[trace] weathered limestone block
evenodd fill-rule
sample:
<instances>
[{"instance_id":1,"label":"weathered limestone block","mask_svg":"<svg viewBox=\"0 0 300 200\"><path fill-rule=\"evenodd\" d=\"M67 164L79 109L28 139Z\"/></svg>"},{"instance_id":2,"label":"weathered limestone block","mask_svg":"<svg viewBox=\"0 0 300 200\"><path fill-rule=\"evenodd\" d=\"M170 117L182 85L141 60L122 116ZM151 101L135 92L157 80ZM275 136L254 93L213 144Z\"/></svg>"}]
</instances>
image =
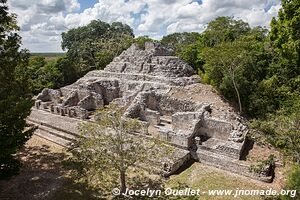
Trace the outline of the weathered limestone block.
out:
<instances>
[{"instance_id":1,"label":"weathered limestone block","mask_svg":"<svg viewBox=\"0 0 300 200\"><path fill-rule=\"evenodd\" d=\"M167 56L171 55L170 51L164 47L158 44L159 43L149 42L145 42L145 51L150 52L154 55L152 56Z\"/></svg>"},{"instance_id":2,"label":"weathered limestone block","mask_svg":"<svg viewBox=\"0 0 300 200\"><path fill-rule=\"evenodd\" d=\"M212 118L204 118L202 121L200 129L197 131L201 134L199 135L204 135L208 137L211 137L226 140L230 137L230 134L233 129L233 127L230 123L216 119Z\"/></svg>"},{"instance_id":3,"label":"weathered limestone block","mask_svg":"<svg viewBox=\"0 0 300 200\"><path fill-rule=\"evenodd\" d=\"M170 155L166 155L170 158L162 158L161 161L162 159L163 176L167 177L175 173L179 168L183 166L191 160L191 156L189 152L189 151L181 149L175 149L175 147L173 147L174 149L173 153Z\"/></svg>"},{"instance_id":4,"label":"weathered limestone block","mask_svg":"<svg viewBox=\"0 0 300 200\"><path fill-rule=\"evenodd\" d=\"M46 88L44 89L43 89L41 93L37 96L37 99L42 101L44 102L51 101L55 103L60 103L62 102L61 97L62 95L60 91L59 90L55 90Z\"/></svg>"},{"instance_id":5,"label":"weathered limestone block","mask_svg":"<svg viewBox=\"0 0 300 200\"><path fill-rule=\"evenodd\" d=\"M178 112L194 112L201 108L203 106L190 101L176 99L172 97L166 96L161 96L160 100L159 105L160 112L164 115L170 115L174 114Z\"/></svg>"},{"instance_id":6,"label":"weathered limestone block","mask_svg":"<svg viewBox=\"0 0 300 200\"><path fill-rule=\"evenodd\" d=\"M230 133L230 137L228 139L229 141L240 142L238 143L243 142L245 137L248 132L248 130L247 126L242 123L238 121L234 126L234 130Z\"/></svg>"},{"instance_id":7,"label":"weathered limestone block","mask_svg":"<svg viewBox=\"0 0 300 200\"><path fill-rule=\"evenodd\" d=\"M50 112L53 113L54 113L54 105L52 103L50 106Z\"/></svg>"},{"instance_id":8,"label":"weathered limestone block","mask_svg":"<svg viewBox=\"0 0 300 200\"><path fill-rule=\"evenodd\" d=\"M63 106L77 106L79 102L79 99L77 91L72 91L71 94L70 92L66 98L62 103Z\"/></svg>"},{"instance_id":9,"label":"weathered limestone block","mask_svg":"<svg viewBox=\"0 0 300 200\"><path fill-rule=\"evenodd\" d=\"M66 109L68 110L67 111L68 117L76 117L76 112L74 108L70 107Z\"/></svg>"},{"instance_id":10,"label":"weathered limestone block","mask_svg":"<svg viewBox=\"0 0 300 200\"><path fill-rule=\"evenodd\" d=\"M67 108L62 106L60 106L60 115L65 116L67 115Z\"/></svg>"},{"instance_id":11,"label":"weathered limestone block","mask_svg":"<svg viewBox=\"0 0 300 200\"><path fill-rule=\"evenodd\" d=\"M237 130L233 130L230 134L228 140L231 141L238 142L242 142L244 140L243 133L243 132Z\"/></svg>"},{"instance_id":12,"label":"weathered limestone block","mask_svg":"<svg viewBox=\"0 0 300 200\"><path fill-rule=\"evenodd\" d=\"M54 114L60 115L61 111L60 107L61 108L62 107L54 105L53 107L54 111Z\"/></svg>"},{"instance_id":13,"label":"weathered limestone block","mask_svg":"<svg viewBox=\"0 0 300 200\"><path fill-rule=\"evenodd\" d=\"M153 76L159 76L167 78L176 77L188 77L196 73L193 68L178 58L170 55L170 51L165 48L157 43L149 42L145 42L145 49L140 49L135 43L128 49L122 53L119 57L114 59L104 70L108 72L114 72L128 74L135 74L139 73L146 74Z\"/></svg>"},{"instance_id":14,"label":"weathered limestone block","mask_svg":"<svg viewBox=\"0 0 300 200\"><path fill-rule=\"evenodd\" d=\"M202 113L198 112L179 112L172 115L172 126L173 130L175 133L184 132L188 134L190 134L194 133L196 124L200 122L202 118Z\"/></svg>"},{"instance_id":15,"label":"weathered limestone block","mask_svg":"<svg viewBox=\"0 0 300 200\"><path fill-rule=\"evenodd\" d=\"M217 149L221 154L226 155L230 157L232 157L238 160L239 159L240 159L242 147L242 146L238 144L240 143L226 141L225 143L224 141L224 143L220 145L220 144L216 146L216 151Z\"/></svg>"},{"instance_id":16,"label":"weathered limestone block","mask_svg":"<svg viewBox=\"0 0 300 200\"><path fill-rule=\"evenodd\" d=\"M144 113L146 121L153 125L156 125L160 124L160 116L159 112L148 109L146 109Z\"/></svg>"},{"instance_id":17,"label":"weathered limestone block","mask_svg":"<svg viewBox=\"0 0 300 200\"><path fill-rule=\"evenodd\" d=\"M48 92L48 90L50 89L47 88L43 89L41 93L37 96L37 99L45 102L46 101L50 101L51 100Z\"/></svg>"},{"instance_id":18,"label":"weathered limestone block","mask_svg":"<svg viewBox=\"0 0 300 200\"><path fill-rule=\"evenodd\" d=\"M87 91L96 93L102 95L102 99L103 99L105 104L107 104L114 100L115 98L119 98L120 96L120 90L119 81L117 80L112 80L102 79L104 80L99 80L91 82L92 83L87 83L86 90L87 88Z\"/></svg>"},{"instance_id":19,"label":"weathered limestone block","mask_svg":"<svg viewBox=\"0 0 300 200\"><path fill-rule=\"evenodd\" d=\"M41 105L42 100L36 100L35 103L35 108L39 109Z\"/></svg>"},{"instance_id":20,"label":"weathered limestone block","mask_svg":"<svg viewBox=\"0 0 300 200\"><path fill-rule=\"evenodd\" d=\"M84 109L89 111L91 110L95 110L101 108L103 108L104 104L104 102L102 98L102 95L95 93L89 93L91 94L79 101L78 106Z\"/></svg>"},{"instance_id":21,"label":"weathered limestone block","mask_svg":"<svg viewBox=\"0 0 300 200\"><path fill-rule=\"evenodd\" d=\"M198 160L202 163L206 164L225 170L242 175L266 182L271 182L273 177L269 174L265 176L258 176L257 174L250 172L249 168L250 166L240 162L238 160L225 156L221 156L218 154L213 153L208 151L204 151L200 149L195 153L197 154L191 154L194 158L194 159Z\"/></svg>"},{"instance_id":22,"label":"weathered limestone block","mask_svg":"<svg viewBox=\"0 0 300 200\"><path fill-rule=\"evenodd\" d=\"M157 111L161 109L160 108L159 103L161 98L160 97L160 96L151 91L152 92L149 92L143 93L142 99L143 97L144 101L144 102L149 109Z\"/></svg>"},{"instance_id":23,"label":"weathered limestone block","mask_svg":"<svg viewBox=\"0 0 300 200\"><path fill-rule=\"evenodd\" d=\"M52 103L50 102L40 102L40 108L44 109L48 109L49 107Z\"/></svg>"},{"instance_id":24,"label":"weathered limestone block","mask_svg":"<svg viewBox=\"0 0 300 200\"><path fill-rule=\"evenodd\" d=\"M76 116L81 119L87 119L88 117L88 111L79 107L78 107L76 111L77 115Z\"/></svg>"},{"instance_id":25,"label":"weathered limestone block","mask_svg":"<svg viewBox=\"0 0 300 200\"><path fill-rule=\"evenodd\" d=\"M177 146L181 148L188 149L189 147L189 137L185 134L181 134L175 133L177 134L170 132L172 133L169 133L170 140L169 141Z\"/></svg>"}]
</instances>

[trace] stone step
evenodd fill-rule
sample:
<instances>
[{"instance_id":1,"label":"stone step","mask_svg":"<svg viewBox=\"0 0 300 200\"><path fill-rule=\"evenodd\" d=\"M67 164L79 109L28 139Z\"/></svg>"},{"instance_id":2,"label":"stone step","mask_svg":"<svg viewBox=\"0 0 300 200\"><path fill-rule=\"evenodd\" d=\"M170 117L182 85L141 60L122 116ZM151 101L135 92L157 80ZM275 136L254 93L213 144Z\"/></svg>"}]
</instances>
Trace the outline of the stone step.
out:
<instances>
[{"instance_id":1,"label":"stone step","mask_svg":"<svg viewBox=\"0 0 300 200\"><path fill-rule=\"evenodd\" d=\"M50 133L46 131L41 129L37 129L34 134L38 136L54 143L64 147L69 147L71 145L71 141L69 140L67 140L61 137L59 137Z\"/></svg>"},{"instance_id":2,"label":"stone step","mask_svg":"<svg viewBox=\"0 0 300 200\"><path fill-rule=\"evenodd\" d=\"M180 82L180 85L184 85L194 83L196 83L200 81L200 79L195 77L167 77L167 78L163 76L155 76L147 74L133 73L122 73L118 72L100 71L91 71L82 78L80 79L89 79L96 78L94 79L101 78L111 78L128 80L137 81L147 81L172 85L178 85Z\"/></svg>"},{"instance_id":3,"label":"stone step","mask_svg":"<svg viewBox=\"0 0 300 200\"><path fill-rule=\"evenodd\" d=\"M210 138L204 142L203 141L201 145L198 145L198 149L209 151L211 152L220 154L225 155L238 160L240 158L241 146L242 144L239 145L239 144L229 141L222 140L217 138Z\"/></svg>"},{"instance_id":4,"label":"stone step","mask_svg":"<svg viewBox=\"0 0 300 200\"><path fill-rule=\"evenodd\" d=\"M78 119L52 114L52 113L41 110L36 109L32 109L31 115L27 118L28 123L29 122L36 123L36 124L46 126L55 130L65 132L71 135L74 135L75 137L79 135L78 130L78 125L84 121Z\"/></svg>"},{"instance_id":5,"label":"stone step","mask_svg":"<svg viewBox=\"0 0 300 200\"><path fill-rule=\"evenodd\" d=\"M264 176L259 176L250 172L249 169L250 165L243 161L231 158L224 155L222 155L212 152L201 149L199 149L195 152L191 153L191 154L194 158L195 159L202 163L231 172L237 174L249 177L253 179L259 180L265 182L271 182L272 180L272 176L262 177Z\"/></svg>"},{"instance_id":6,"label":"stone step","mask_svg":"<svg viewBox=\"0 0 300 200\"><path fill-rule=\"evenodd\" d=\"M62 132L67 135L69 135L70 138L76 138L76 136L80 136L78 134L62 128L46 123L45 123L33 118L29 118L26 120L30 123L32 123L38 126L39 127L41 127L41 129L50 130L56 133L57 132Z\"/></svg>"},{"instance_id":7,"label":"stone step","mask_svg":"<svg viewBox=\"0 0 300 200\"><path fill-rule=\"evenodd\" d=\"M167 132L172 131L172 125L168 123L165 123L161 121L161 123L157 125L155 125L153 126L159 130L157 131Z\"/></svg>"},{"instance_id":8,"label":"stone step","mask_svg":"<svg viewBox=\"0 0 300 200\"><path fill-rule=\"evenodd\" d=\"M172 119L171 116L160 116L160 119L161 123L167 124L171 124L172 123Z\"/></svg>"},{"instance_id":9,"label":"stone step","mask_svg":"<svg viewBox=\"0 0 300 200\"><path fill-rule=\"evenodd\" d=\"M38 126L38 129L45 131L51 134L64 139L70 141L74 141L76 140L76 136L73 135L63 131L59 131L55 129L45 126L37 124L34 124Z\"/></svg>"},{"instance_id":10,"label":"stone step","mask_svg":"<svg viewBox=\"0 0 300 200\"><path fill-rule=\"evenodd\" d=\"M38 128L35 132L35 134L45 139L57 144L61 146L68 147L70 143L74 142L78 136L78 129L77 127L80 122L82 122L81 120L65 117L53 114L42 110L32 109L31 115L27 118L27 122L34 125L38 126Z\"/></svg>"}]
</instances>

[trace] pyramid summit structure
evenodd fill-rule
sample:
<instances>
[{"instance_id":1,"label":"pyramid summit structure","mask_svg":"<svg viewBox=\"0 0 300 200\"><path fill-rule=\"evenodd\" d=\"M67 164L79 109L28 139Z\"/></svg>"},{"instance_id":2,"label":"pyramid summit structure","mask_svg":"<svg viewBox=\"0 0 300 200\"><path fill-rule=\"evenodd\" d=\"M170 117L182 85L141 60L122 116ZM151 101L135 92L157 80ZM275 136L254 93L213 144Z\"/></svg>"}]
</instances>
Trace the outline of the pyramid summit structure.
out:
<instances>
[{"instance_id":1,"label":"pyramid summit structure","mask_svg":"<svg viewBox=\"0 0 300 200\"><path fill-rule=\"evenodd\" d=\"M106 105L113 103L125 108L124 117L138 119L144 127L140 134L149 137L156 137L172 146L177 153L171 160L168 174L170 175L187 162L193 160L201 162L236 173L269 182L272 178L271 166L267 166L262 174L254 174L249 171L249 165L240 160L244 152L248 130L244 119L236 113L234 109L218 95L211 86L200 83L200 79L193 68L177 57L171 56L169 51L157 43L147 42L143 49L134 44L111 62L104 70L97 70L91 71L74 83L58 90L44 89L36 98L35 106L28 121L39 126L38 135L59 144L67 146L69 142L76 140L78 122L84 121L94 121L93 111L102 108Z\"/></svg>"}]
</instances>

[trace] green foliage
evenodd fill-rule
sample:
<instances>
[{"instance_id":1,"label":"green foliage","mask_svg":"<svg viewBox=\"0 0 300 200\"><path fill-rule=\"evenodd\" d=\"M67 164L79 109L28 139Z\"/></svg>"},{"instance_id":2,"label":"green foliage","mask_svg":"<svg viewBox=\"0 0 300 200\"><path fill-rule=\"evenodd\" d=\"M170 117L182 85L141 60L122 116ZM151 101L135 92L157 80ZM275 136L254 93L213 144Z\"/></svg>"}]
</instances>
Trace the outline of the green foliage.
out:
<instances>
[{"instance_id":1,"label":"green foliage","mask_svg":"<svg viewBox=\"0 0 300 200\"><path fill-rule=\"evenodd\" d=\"M71 151L72 155L71 159L77 169L75 175L80 179L95 187L101 188L103 196L111 194L111 189L119 185L122 192L125 191L128 174L127 173L129 169L139 169L138 166L152 173L153 165L149 165L150 162L153 162L162 155L167 155L168 149L161 149L159 144L156 140L146 139L141 136L133 135L142 128L140 122L135 119L125 119L122 117L124 110L120 108L116 105L112 104L96 113L98 118L96 123L85 123L80 126L81 136L76 144L77 147ZM118 179L120 180L120 184L118 184Z\"/></svg>"},{"instance_id":2,"label":"green foliage","mask_svg":"<svg viewBox=\"0 0 300 200\"><path fill-rule=\"evenodd\" d=\"M201 50L203 42L200 34L195 32L187 33L189 32L186 32L182 33L175 33L165 36L161 39L160 43L169 49L173 54L174 55L179 57L185 61L193 67L193 68L197 70L201 69L202 71L202 66L203 62L202 61L198 56L200 50Z\"/></svg>"},{"instance_id":3,"label":"green foliage","mask_svg":"<svg viewBox=\"0 0 300 200\"><path fill-rule=\"evenodd\" d=\"M200 42L198 42L194 44L185 45L180 52L177 53L178 58L179 57L190 65L195 69L199 71L203 71L203 66L204 62L202 58L201 60L201 57L198 57L201 49L203 48L199 48L200 44Z\"/></svg>"},{"instance_id":4,"label":"green foliage","mask_svg":"<svg viewBox=\"0 0 300 200\"><path fill-rule=\"evenodd\" d=\"M284 80L291 78L299 77L300 71L300 36L299 38L300 32L300 2L297 0L282 0L282 7L278 14L278 19L273 18L271 25L271 29L270 38L277 50L279 55L278 63L277 67L274 66L274 72L278 74Z\"/></svg>"},{"instance_id":5,"label":"green foliage","mask_svg":"<svg viewBox=\"0 0 300 200\"><path fill-rule=\"evenodd\" d=\"M99 20L94 20L89 24L82 27L72 29L67 32L62 33L62 48L67 51L66 57L67 61L75 71L77 78L82 76L89 71L95 69L102 69L113 60L114 57L118 55L124 50L128 48L132 44L134 36L132 29L127 25L119 22L115 22L111 24L106 23ZM64 67L65 63L58 63L61 62L65 62L65 60L59 60L57 64Z\"/></svg>"},{"instance_id":6,"label":"green foliage","mask_svg":"<svg viewBox=\"0 0 300 200\"><path fill-rule=\"evenodd\" d=\"M275 165L275 157L272 153L266 160L262 160L258 162L258 163L254 165L250 165L249 170L251 172L256 173L258 174L263 173L266 167L274 167Z\"/></svg>"},{"instance_id":7,"label":"green foliage","mask_svg":"<svg viewBox=\"0 0 300 200\"><path fill-rule=\"evenodd\" d=\"M248 113L251 108L249 98L257 87L257 85L266 75L265 65L271 60L271 53L265 48L266 30L258 27L249 31L247 35L241 36L237 39L231 42L226 42L220 43L212 47L207 47L202 50L201 55L205 61L204 69L205 73L204 80L214 86L228 99L238 103L240 112L245 111Z\"/></svg>"},{"instance_id":8,"label":"green foliage","mask_svg":"<svg viewBox=\"0 0 300 200\"><path fill-rule=\"evenodd\" d=\"M160 42L163 45L175 53L174 54L176 55L178 51L179 53L185 45L189 45L194 43L195 42L200 39L201 35L199 33L193 32L185 32L181 33L174 33L163 37Z\"/></svg>"},{"instance_id":9,"label":"green foliage","mask_svg":"<svg viewBox=\"0 0 300 200\"><path fill-rule=\"evenodd\" d=\"M249 95L256 86L257 82L264 77L264 66L268 61L265 53L264 42L266 38L266 30L258 27L251 29L247 23L240 20L235 20L229 17L219 17L209 23L207 28L202 35L202 49L199 50L198 59L205 63L203 69L204 73L200 72L203 82L211 84L217 88L225 97L233 102L237 102L240 112L244 111L248 112L249 102Z\"/></svg>"},{"instance_id":10,"label":"green foliage","mask_svg":"<svg viewBox=\"0 0 300 200\"><path fill-rule=\"evenodd\" d=\"M8 13L8 9L6 5L6 0L1 0L0 3L0 76L0 154L0 178L7 177L18 171L19 165L18 161L14 160L13 156L24 144L31 136L33 130L27 126L25 118L30 114L30 109L32 105L30 90L29 91L30 86L25 75L23 75L27 67L29 54L26 50L19 51L21 40L20 36L15 32L19 30L16 24L16 16Z\"/></svg>"},{"instance_id":11,"label":"green foliage","mask_svg":"<svg viewBox=\"0 0 300 200\"><path fill-rule=\"evenodd\" d=\"M42 89L47 88L56 88L60 86L60 85L63 81L63 77L62 73L58 67L56 65L56 60L54 60L46 62L44 57L30 57L29 62L29 66L27 70L26 71L26 75L31 83L32 89L31 87L32 92L36 94L40 92Z\"/></svg>"},{"instance_id":12,"label":"green foliage","mask_svg":"<svg viewBox=\"0 0 300 200\"><path fill-rule=\"evenodd\" d=\"M288 200L299 199L300 195L299 196L300 186L300 169L299 165L294 165L292 169L289 173L286 186L285 187L286 190L295 190L296 192L295 197L293 194L292 196L290 195L281 196L281 199L284 200Z\"/></svg>"},{"instance_id":13,"label":"green foliage","mask_svg":"<svg viewBox=\"0 0 300 200\"><path fill-rule=\"evenodd\" d=\"M117 22L110 24L100 21L93 20L89 25L70 30L66 33L62 33L62 47L64 50L68 50L65 56L58 57L63 54L54 54L55 58L48 58L53 54L33 54L39 56L34 56L30 58L28 70L25 73L32 85L32 90L35 94L39 92L44 88L56 88L70 84L74 82L89 71L95 69L102 69L113 60L114 57L118 55L132 44L134 35L131 28L127 25ZM46 56L46 60L43 56Z\"/></svg>"},{"instance_id":14,"label":"green foliage","mask_svg":"<svg viewBox=\"0 0 300 200\"><path fill-rule=\"evenodd\" d=\"M140 36L134 39L134 43L135 43L140 47L138 48L145 49L145 43L147 42L151 42L156 41L152 39L147 36Z\"/></svg>"},{"instance_id":15,"label":"green foliage","mask_svg":"<svg viewBox=\"0 0 300 200\"><path fill-rule=\"evenodd\" d=\"M241 20L235 20L231 17L219 17L209 23L207 29L203 32L204 42L205 46L210 47L212 47L221 43L226 42L231 42L235 40L241 36L246 34L251 30L249 24Z\"/></svg>"},{"instance_id":16,"label":"green foliage","mask_svg":"<svg viewBox=\"0 0 300 200\"><path fill-rule=\"evenodd\" d=\"M74 82L79 78L79 74L77 72L75 68L75 64L70 60L66 57L62 57L57 60L56 65L57 69L61 72L62 76L62 82L60 85L62 86L70 84Z\"/></svg>"},{"instance_id":17,"label":"green foliage","mask_svg":"<svg viewBox=\"0 0 300 200\"><path fill-rule=\"evenodd\" d=\"M257 87L253 94L249 97L252 102L251 108L259 119L252 121L252 125L263 132L268 142L280 149L286 156L296 163L300 163L300 117L299 113L300 107L300 89L299 85L300 81L300 64L299 66L300 40L299 36L300 26L299 20L300 18L300 2L296 0L284 0L277 19L274 18L271 23L270 42L269 47L273 49L273 59L267 67L266 72L266 76L262 81L258 83ZM299 187L299 182L295 183L294 188Z\"/></svg>"},{"instance_id":18,"label":"green foliage","mask_svg":"<svg viewBox=\"0 0 300 200\"><path fill-rule=\"evenodd\" d=\"M300 89L299 85L300 81L300 37L299 39L300 31L300 1L295 0L286 1L282 1L282 8L280 9L278 19L273 19L271 23L271 30L270 35L271 43L274 47L275 54L274 59L268 70L268 77L260 87L262 92L258 94L263 97L265 93L271 94L271 102L274 106L274 110L282 108L286 109L295 103L300 93ZM267 97L263 100L267 102ZM270 88L271 84L273 88Z\"/></svg>"},{"instance_id":19,"label":"green foliage","mask_svg":"<svg viewBox=\"0 0 300 200\"><path fill-rule=\"evenodd\" d=\"M276 147L282 150L285 155L295 162L300 163L300 113L298 112L300 109L300 98L297 103L293 106L286 110L277 111L277 113L273 115L269 115L267 119L263 120L253 120L252 124L253 128L256 128L264 132L267 138L267 141ZM294 109L294 112L290 111Z\"/></svg>"}]
</instances>

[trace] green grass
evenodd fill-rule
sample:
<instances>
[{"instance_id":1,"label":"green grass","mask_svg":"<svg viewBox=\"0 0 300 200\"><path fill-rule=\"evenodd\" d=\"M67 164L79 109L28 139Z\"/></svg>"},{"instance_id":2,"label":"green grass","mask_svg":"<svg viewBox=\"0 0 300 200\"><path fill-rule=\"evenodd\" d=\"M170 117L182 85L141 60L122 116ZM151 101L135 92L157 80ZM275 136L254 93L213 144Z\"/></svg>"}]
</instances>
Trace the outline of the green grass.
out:
<instances>
[{"instance_id":1,"label":"green grass","mask_svg":"<svg viewBox=\"0 0 300 200\"><path fill-rule=\"evenodd\" d=\"M61 52L63 53L31 53L31 56L35 56L44 57L46 61L49 61L54 60L65 55L65 53Z\"/></svg>"},{"instance_id":2,"label":"green grass","mask_svg":"<svg viewBox=\"0 0 300 200\"><path fill-rule=\"evenodd\" d=\"M206 192L206 194L201 194L201 199L216 200L220 199L225 200L237 199L250 200L258 200L263 198L259 196L242 196L235 198L232 196L208 196L208 190L229 190L244 189L251 190L266 189L266 185L257 181L251 180L247 178L229 173L222 170L219 170L209 166L204 165L200 163L194 163L191 167L180 174L171 176L170 180L168 181L167 186L173 188L178 187L181 189L180 183L192 188L196 189L200 189L201 192Z\"/></svg>"}]
</instances>

